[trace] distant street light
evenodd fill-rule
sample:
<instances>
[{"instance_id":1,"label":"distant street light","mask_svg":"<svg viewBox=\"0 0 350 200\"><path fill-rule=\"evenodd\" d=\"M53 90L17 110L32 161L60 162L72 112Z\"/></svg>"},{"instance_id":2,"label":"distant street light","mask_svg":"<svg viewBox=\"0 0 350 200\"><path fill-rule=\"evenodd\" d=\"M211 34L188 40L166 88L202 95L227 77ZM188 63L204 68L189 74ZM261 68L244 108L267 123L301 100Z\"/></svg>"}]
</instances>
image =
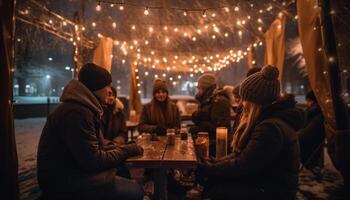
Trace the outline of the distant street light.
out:
<instances>
[{"instance_id":1,"label":"distant street light","mask_svg":"<svg viewBox=\"0 0 350 200\"><path fill-rule=\"evenodd\" d=\"M65 70L69 71L71 69L69 68L71 67L67 66L66 65Z\"/></svg>"},{"instance_id":2,"label":"distant street light","mask_svg":"<svg viewBox=\"0 0 350 200\"><path fill-rule=\"evenodd\" d=\"M52 77L50 75L46 75L46 79L50 79Z\"/></svg>"},{"instance_id":3,"label":"distant street light","mask_svg":"<svg viewBox=\"0 0 350 200\"><path fill-rule=\"evenodd\" d=\"M48 60L51 61L53 60L52 57L49 57Z\"/></svg>"}]
</instances>

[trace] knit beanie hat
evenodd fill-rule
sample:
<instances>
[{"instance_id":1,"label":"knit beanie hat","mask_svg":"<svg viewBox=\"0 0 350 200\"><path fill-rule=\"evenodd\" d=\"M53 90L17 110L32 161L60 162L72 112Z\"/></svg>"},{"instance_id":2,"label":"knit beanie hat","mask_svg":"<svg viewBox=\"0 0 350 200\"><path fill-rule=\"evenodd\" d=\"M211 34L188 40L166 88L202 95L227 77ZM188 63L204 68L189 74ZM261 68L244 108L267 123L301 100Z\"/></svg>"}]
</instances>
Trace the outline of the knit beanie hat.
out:
<instances>
[{"instance_id":1,"label":"knit beanie hat","mask_svg":"<svg viewBox=\"0 0 350 200\"><path fill-rule=\"evenodd\" d=\"M243 101L246 100L255 103L259 105L266 105L271 103L276 100L280 97L280 83L278 79L279 72L277 68L269 65L264 67L263 67L261 71L254 74L246 78L241 85L240 91L240 95Z\"/></svg>"},{"instance_id":2,"label":"knit beanie hat","mask_svg":"<svg viewBox=\"0 0 350 200\"><path fill-rule=\"evenodd\" d=\"M202 74L204 75L200 76L197 82L198 82L198 86L203 88L205 89L211 87L211 86L216 85L217 79L216 81L216 77L212 74L206 73L208 74Z\"/></svg>"},{"instance_id":3,"label":"knit beanie hat","mask_svg":"<svg viewBox=\"0 0 350 200\"><path fill-rule=\"evenodd\" d=\"M91 91L95 91L103 88L108 85L112 83L112 78L110 73L105 69L95 64L91 63L86 63L81 69L78 75L78 80L82 83Z\"/></svg>"},{"instance_id":4,"label":"knit beanie hat","mask_svg":"<svg viewBox=\"0 0 350 200\"><path fill-rule=\"evenodd\" d=\"M159 90L163 90L167 92L168 94L168 91L167 86L165 81L161 79L155 79L153 83L153 95L159 91Z\"/></svg>"}]
</instances>

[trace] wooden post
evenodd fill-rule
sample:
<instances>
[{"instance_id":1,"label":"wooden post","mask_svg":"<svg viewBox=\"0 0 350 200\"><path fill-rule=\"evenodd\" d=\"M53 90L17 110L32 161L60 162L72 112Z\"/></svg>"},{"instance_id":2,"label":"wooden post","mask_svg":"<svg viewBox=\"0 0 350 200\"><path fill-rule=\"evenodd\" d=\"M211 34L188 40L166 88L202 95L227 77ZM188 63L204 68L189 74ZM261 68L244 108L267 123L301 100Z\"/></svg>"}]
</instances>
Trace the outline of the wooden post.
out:
<instances>
[{"instance_id":1,"label":"wooden post","mask_svg":"<svg viewBox=\"0 0 350 200\"><path fill-rule=\"evenodd\" d=\"M13 118L13 112L12 99L13 95L12 86L13 71L14 63L14 34L15 30L14 21L14 10L16 1L5 0L0 2L0 11L1 15L0 22L0 59L0 107L1 105L0 114L0 186L0 199L15 200L19 198L18 177L18 163L14 131Z\"/></svg>"}]
</instances>

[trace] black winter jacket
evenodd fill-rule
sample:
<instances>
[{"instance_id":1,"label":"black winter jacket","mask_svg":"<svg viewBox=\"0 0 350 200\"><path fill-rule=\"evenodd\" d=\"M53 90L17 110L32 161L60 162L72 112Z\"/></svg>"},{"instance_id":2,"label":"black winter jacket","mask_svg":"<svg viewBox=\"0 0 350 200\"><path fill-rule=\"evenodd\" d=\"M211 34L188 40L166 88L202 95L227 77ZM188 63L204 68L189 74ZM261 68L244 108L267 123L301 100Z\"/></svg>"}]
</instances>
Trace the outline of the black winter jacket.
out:
<instances>
[{"instance_id":1,"label":"black winter jacket","mask_svg":"<svg viewBox=\"0 0 350 200\"><path fill-rule=\"evenodd\" d=\"M65 88L61 99L62 103L58 107L48 118L41 135L39 143L37 157L38 179L39 185L45 195L49 198L60 199L68 197L72 198L80 192L91 189L98 186L110 183L114 180L115 172L114 168L128 157L136 154L132 146L121 146L109 151L103 151L103 136L100 132L100 119L102 112L102 108L98 100L82 83L77 80L72 80Z\"/></svg>"}]
</instances>

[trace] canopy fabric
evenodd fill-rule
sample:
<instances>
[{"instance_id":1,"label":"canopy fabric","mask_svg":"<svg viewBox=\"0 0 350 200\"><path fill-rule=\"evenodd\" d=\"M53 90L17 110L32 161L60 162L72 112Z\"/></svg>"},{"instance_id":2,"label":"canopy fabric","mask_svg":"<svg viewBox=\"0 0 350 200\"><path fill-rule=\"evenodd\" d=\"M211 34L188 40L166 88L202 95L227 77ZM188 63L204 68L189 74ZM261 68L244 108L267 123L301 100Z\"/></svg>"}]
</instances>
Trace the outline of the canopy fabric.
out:
<instances>
[{"instance_id":1,"label":"canopy fabric","mask_svg":"<svg viewBox=\"0 0 350 200\"><path fill-rule=\"evenodd\" d=\"M337 74L339 74L339 69L334 68L333 62L335 62L336 57L327 57L325 48L330 39L325 37L324 33L321 28L321 24L326 25L321 22L321 15L324 15L327 11L322 9L318 4L318 0L311 0L307 1L303 0L299 0L297 4L298 22L299 32L309 78L310 84L314 92L325 118L325 127L329 154L336 168L342 172L344 179L349 180L350 176L349 170L350 164L349 154L350 152L350 130L343 130L339 125L339 121L343 121L345 120L340 118L347 118L347 112L345 107L340 109L335 106L340 106L344 103L337 101L342 101L335 92L334 85L332 86L335 77L331 75L331 71L338 70ZM342 127L347 127L345 123Z\"/></svg>"},{"instance_id":2,"label":"canopy fabric","mask_svg":"<svg viewBox=\"0 0 350 200\"><path fill-rule=\"evenodd\" d=\"M284 14L275 19L274 21L266 32L265 35L265 57L264 64L267 65L271 65L277 67L280 73L279 74L279 79L282 83L283 71L283 69L285 53L285 29L286 17Z\"/></svg>"},{"instance_id":3,"label":"canopy fabric","mask_svg":"<svg viewBox=\"0 0 350 200\"><path fill-rule=\"evenodd\" d=\"M136 74L135 70L137 69L137 66L133 64L131 64L130 77L131 78L130 82L129 101L129 105L130 111L133 110L135 110L137 115L139 115L140 114L142 110L141 97L138 91L139 91L137 84Z\"/></svg>"},{"instance_id":4,"label":"canopy fabric","mask_svg":"<svg viewBox=\"0 0 350 200\"><path fill-rule=\"evenodd\" d=\"M0 89L1 93L0 98L0 103L1 107L0 112L0 175L0 195L1 199L18 199L18 181L17 177L18 166L17 155L14 131L12 105L12 74L14 50L12 38L13 30L13 21L14 1L6 0L4 1L0 1L0 8L1 18L0 31L1 35L0 40Z\"/></svg>"},{"instance_id":5,"label":"canopy fabric","mask_svg":"<svg viewBox=\"0 0 350 200\"><path fill-rule=\"evenodd\" d=\"M101 36L100 41L97 47L94 51L93 58L93 63L105 68L106 69L110 72L111 72L112 62L113 48L113 41L111 38L107 37Z\"/></svg>"}]
</instances>

